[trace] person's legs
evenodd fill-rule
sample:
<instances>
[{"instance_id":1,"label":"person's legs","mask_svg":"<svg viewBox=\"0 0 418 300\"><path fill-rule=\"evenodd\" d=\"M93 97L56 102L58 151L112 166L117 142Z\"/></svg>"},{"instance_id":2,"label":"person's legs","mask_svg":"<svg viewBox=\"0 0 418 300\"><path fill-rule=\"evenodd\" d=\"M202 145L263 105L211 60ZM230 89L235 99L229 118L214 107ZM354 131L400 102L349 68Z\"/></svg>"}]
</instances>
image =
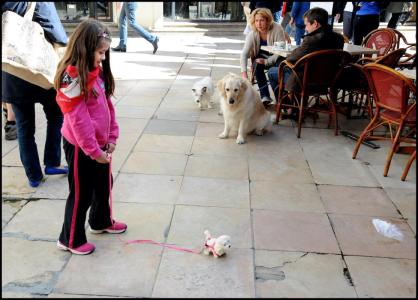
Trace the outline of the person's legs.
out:
<instances>
[{"instance_id":1,"label":"person's legs","mask_svg":"<svg viewBox=\"0 0 418 300\"><path fill-rule=\"evenodd\" d=\"M64 139L63 142L63 146L69 170L68 180L69 184L69 193L65 207L64 220L61 232L59 238L59 242L66 247L76 248L86 243L87 241L85 230L85 221L88 209L91 204L93 191L92 179L94 174L91 171L93 167L94 161L84 154L82 150L78 147L76 147Z\"/></svg>"},{"instance_id":2,"label":"person's legs","mask_svg":"<svg viewBox=\"0 0 418 300\"><path fill-rule=\"evenodd\" d=\"M13 103L12 106L16 119L20 157L27 176L32 186L36 187L42 179L43 175L40 164L37 147L35 140L35 103L18 103L20 104Z\"/></svg>"},{"instance_id":3,"label":"person's legs","mask_svg":"<svg viewBox=\"0 0 418 300\"><path fill-rule=\"evenodd\" d=\"M300 46L302 37L305 33L305 29L304 25L303 27L296 26L296 30L295 39L296 45Z\"/></svg>"},{"instance_id":4,"label":"person's legs","mask_svg":"<svg viewBox=\"0 0 418 300\"><path fill-rule=\"evenodd\" d=\"M353 29L353 44L357 45L361 45L364 37L373 30L378 28L379 24L379 15L365 15L357 16L359 15L355 16L355 17Z\"/></svg>"},{"instance_id":5,"label":"person's legs","mask_svg":"<svg viewBox=\"0 0 418 300\"><path fill-rule=\"evenodd\" d=\"M129 25L142 37L148 41L148 42L152 43L158 38L147 31L141 26L137 23L136 19L136 15L137 3L135 2L128 2L127 4L126 2L127 11L128 12L126 12Z\"/></svg>"},{"instance_id":6,"label":"person's legs","mask_svg":"<svg viewBox=\"0 0 418 300\"><path fill-rule=\"evenodd\" d=\"M257 86L258 85L261 98L267 97L271 99L270 97L267 80L266 76L264 72L265 68L265 65L263 64L259 64L255 62L254 65L254 71L257 82Z\"/></svg>"},{"instance_id":7,"label":"person's legs","mask_svg":"<svg viewBox=\"0 0 418 300\"><path fill-rule=\"evenodd\" d=\"M388 23L387 28L389 28L396 29L399 19L402 13L392 13L391 17Z\"/></svg>"},{"instance_id":8,"label":"person's legs","mask_svg":"<svg viewBox=\"0 0 418 300\"><path fill-rule=\"evenodd\" d=\"M63 115L58 105L54 99L55 92L51 94L51 98L47 97L47 98L41 101L46 116L47 122L47 132L45 145L44 158L44 164L46 168L51 167L59 167L61 163L61 129L63 122ZM62 173L68 173L66 171Z\"/></svg>"},{"instance_id":9,"label":"person's legs","mask_svg":"<svg viewBox=\"0 0 418 300\"><path fill-rule=\"evenodd\" d=\"M352 37L352 16L352 12L344 11L343 18L343 33L350 41Z\"/></svg>"},{"instance_id":10,"label":"person's legs","mask_svg":"<svg viewBox=\"0 0 418 300\"><path fill-rule=\"evenodd\" d=\"M119 48L124 49L126 49L128 33L127 30L127 25L126 2L123 2L122 7L120 14L119 21L119 38L120 36Z\"/></svg>"}]
</instances>

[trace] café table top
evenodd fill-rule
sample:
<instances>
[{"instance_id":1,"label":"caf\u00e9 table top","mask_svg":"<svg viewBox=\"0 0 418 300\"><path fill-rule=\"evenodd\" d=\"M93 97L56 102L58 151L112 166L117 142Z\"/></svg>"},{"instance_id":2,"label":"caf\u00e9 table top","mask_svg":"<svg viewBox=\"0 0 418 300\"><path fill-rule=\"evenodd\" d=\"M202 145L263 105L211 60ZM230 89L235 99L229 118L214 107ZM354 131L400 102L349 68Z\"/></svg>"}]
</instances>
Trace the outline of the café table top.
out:
<instances>
[{"instance_id":1,"label":"caf\u00e9 table top","mask_svg":"<svg viewBox=\"0 0 418 300\"><path fill-rule=\"evenodd\" d=\"M416 80L416 70L415 68L413 69L409 69L397 70L397 72L401 73L401 74L410 79L415 80Z\"/></svg>"},{"instance_id":2,"label":"caf\u00e9 table top","mask_svg":"<svg viewBox=\"0 0 418 300\"><path fill-rule=\"evenodd\" d=\"M348 52L352 55L370 54L374 54L378 53L378 50L351 44L345 42L343 50ZM261 46L261 49L273 54L277 54L283 57L287 57L296 47L292 44L293 48L290 50L283 49L279 49L273 46Z\"/></svg>"}]
</instances>

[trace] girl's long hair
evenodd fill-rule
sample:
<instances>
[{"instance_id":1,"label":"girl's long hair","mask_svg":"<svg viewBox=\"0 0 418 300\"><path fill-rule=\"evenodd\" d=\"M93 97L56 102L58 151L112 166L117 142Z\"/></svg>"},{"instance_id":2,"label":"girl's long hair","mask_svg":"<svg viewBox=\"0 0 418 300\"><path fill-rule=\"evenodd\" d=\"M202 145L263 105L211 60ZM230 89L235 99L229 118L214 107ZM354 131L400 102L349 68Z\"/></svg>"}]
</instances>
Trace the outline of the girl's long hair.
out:
<instances>
[{"instance_id":1,"label":"girl's long hair","mask_svg":"<svg viewBox=\"0 0 418 300\"><path fill-rule=\"evenodd\" d=\"M110 43L110 34L108 28L96 20L89 19L80 23L75 29L69 39L66 51L63 57L60 61L58 65L54 80L54 86L57 91L60 87L63 74L67 66L71 65L76 67L78 73L80 88L84 95L86 100L88 96L87 83L87 75L94 67L94 56L96 49L98 49L103 41L108 40ZM110 66L110 47L105 54L105 60L102 61L103 77L105 85L105 92L107 98L114 94L115 84Z\"/></svg>"}]
</instances>

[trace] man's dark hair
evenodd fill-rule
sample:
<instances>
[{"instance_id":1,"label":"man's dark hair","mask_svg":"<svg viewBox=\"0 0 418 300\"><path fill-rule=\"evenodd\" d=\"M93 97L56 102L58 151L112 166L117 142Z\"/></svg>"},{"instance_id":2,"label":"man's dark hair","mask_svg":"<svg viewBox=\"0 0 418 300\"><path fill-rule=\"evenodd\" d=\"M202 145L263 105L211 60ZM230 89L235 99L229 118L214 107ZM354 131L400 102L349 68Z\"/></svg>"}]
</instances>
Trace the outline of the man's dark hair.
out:
<instances>
[{"instance_id":1,"label":"man's dark hair","mask_svg":"<svg viewBox=\"0 0 418 300\"><path fill-rule=\"evenodd\" d=\"M305 12L303 16L303 17L308 19L306 20L311 24L313 24L315 20L322 26L324 26L328 24L328 13L325 9L317 7L314 7Z\"/></svg>"}]
</instances>

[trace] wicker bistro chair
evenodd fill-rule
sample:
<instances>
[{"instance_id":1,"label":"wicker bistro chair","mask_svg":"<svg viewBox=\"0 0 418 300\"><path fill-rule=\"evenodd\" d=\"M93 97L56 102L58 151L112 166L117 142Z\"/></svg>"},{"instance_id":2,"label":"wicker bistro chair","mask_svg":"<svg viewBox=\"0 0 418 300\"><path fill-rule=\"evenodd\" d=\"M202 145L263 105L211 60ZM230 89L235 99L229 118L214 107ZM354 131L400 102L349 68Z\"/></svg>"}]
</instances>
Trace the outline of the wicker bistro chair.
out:
<instances>
[{"instance_id":1,"label":"wicker bistro chair","mask_svg":"<svg viewBox=\"0 0 418 300\"><path fill-rule=\"evenodd\" d=\"M402 175L401 178L402 181L405 181L406 178L410 168L413 162L416 158L416 150L414 150L414 151L411 155L406 165Z\"/></svg>"},{"instance_id":2,"label":"wicker bistro chair","mask_svg":"<svg viewBox=\"0 0 418 300\"><path fill-rule=\"evenodd\" d=\"M392 29L384 28L379 28L370 32L363 40L362 45L364 47L375 49L379 51L377 57L383 56L396 49L397 39L395 34ZM372 54L366 54L362 57L372 57Z\"/></svg>"},{"instance_id":3,"label":"wicker bistro chair","mask_svg":"<svg viewBox=\"0 0 418 300\"><path fill-rule=\"evenodd\" d=\"M353 118L352 113L353 109L357 109L357 117L364 117L367 111L369 117L372 117L371 105L372 105L368 82L365 74L362 68L363 65L372 62L384 65L393 68L397 68L400 59L405 53L406 49L402 48L390 52L385 55L375 59L367 57L358 60L357 63L352 63L345 66L337 81L336 86L338 91L342 91L341 96L337 100L341 105L339 106L341 111L348 119ZM348 95L348 101L346 101L346 95Z\"/></svg>"},{"instance_id":4,"label":"wicker bistro chair","mask_svg":"<svg viewBox=\"0 0 418 300\"><path fill-rule=\"evenodd\" d=\"M298 120L298 128L297 137L300 138L301 130L301 126L305 112L316 112L325 113L329 115L328 127L330 127L332 116L334 119L335 135L338 135L338 123L336 107L336 96L334 88L335 81L344 66L351 60L351 56L347 51L331 49L329 50L322 50L313 52L302 57L293 65L287 61L283 61L279 66L278 74L279 82L279 87L276 117L276 124L280 119L281 109L288 107L298 110L299 115ZM296 78L298 86L295 91L289 92L289 95L285 95L284 90L283 73L285 68L289 68ZM312 100L312 96L315 101L314 105L310 106L309 100ZM325 95L326 99L320 98L321 95ZM325 101L325 103L320 103L320 100ZM290 102L286 102L289 98Z\"/></svg>"},{"instance_id":5,"label":"wicker bistro chair","mask_svg":"<svg viewBox=\"0 0 418 300\"><path fill-rule=\"evenodd\" d=\"M406 49L405 48L401 48L392 51L382 56L376 58L366 57L362 58L357 61L358 64L364 65L368 63L376 63L384 65L394 69L394 68L398 67L399 62L401 58L405 55L406 51Z\"/></svg>"},{"instance_id":6,"label":"wicker bistro chair","mask_svg":"<svg viewBox=\"0 0 418 300\"><path fill-rule=\"evenodd\" d=\"M401 142L411 143L416 145L416 140L412 137L416 132L416 103L409 104L410 94L416 94L416 86L412 81L398 72L386 66L371 63L364 66L364 70L372 92L374 96L374 100L376 108L373 118L361 134L355 146L352 158L355 159L360 146L364 139L389 139L393 142L388 152L383 175L386 177L388 173L390 165L394 152L398 150ZM373 135L373 131L377 128L386 124L389 127L390 137ZM410 129L404 135L405 128ZM397 128L395 134L393 128Z\"/></svg>"}]
</instances>

